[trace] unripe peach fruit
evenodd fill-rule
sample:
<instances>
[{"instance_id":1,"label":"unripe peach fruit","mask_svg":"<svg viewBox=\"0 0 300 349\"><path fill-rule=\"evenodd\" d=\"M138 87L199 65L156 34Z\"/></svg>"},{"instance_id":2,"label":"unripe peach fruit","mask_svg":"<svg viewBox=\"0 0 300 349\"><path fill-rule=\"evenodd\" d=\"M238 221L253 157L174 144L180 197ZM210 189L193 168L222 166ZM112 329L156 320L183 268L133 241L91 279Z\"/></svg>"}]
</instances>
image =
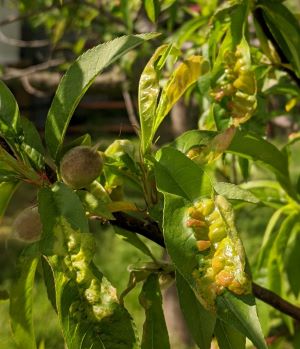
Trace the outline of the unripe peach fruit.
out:
<instances>
[{"instance_id":1,"label":"unripe peach fruit","mask_svg":"<svg viewBox=\"0 0 300 349\"><path fill-rule=\"evenodd\" d=\"M85 146L77 146L68 151L63 157L60 166L60 172L63 180L66 184L74 189L78 189L86 187L90 184L100 175L103 168L103 161L101 156L99 152L91 147Z\"/></svg>"}]
</instances>

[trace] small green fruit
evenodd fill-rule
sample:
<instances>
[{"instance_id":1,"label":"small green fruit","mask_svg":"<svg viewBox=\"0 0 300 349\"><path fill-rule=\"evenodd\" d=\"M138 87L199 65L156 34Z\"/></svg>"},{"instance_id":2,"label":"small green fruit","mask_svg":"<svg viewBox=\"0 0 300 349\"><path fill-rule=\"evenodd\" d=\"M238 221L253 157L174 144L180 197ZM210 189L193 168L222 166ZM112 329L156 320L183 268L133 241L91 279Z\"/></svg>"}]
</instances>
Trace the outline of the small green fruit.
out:
<instances>
[{"instance_id":1,"label":"small green fruit","mask_svg":"<svg viewBox=\"0 0 300 349\"><path fill-rule=\"evenodd\" d=\"M103 161L101 156L99 152L90 147L86 146L77 146L68 151L64 156L61 162L60 167L60 172L63 180L66 184L74 189L78 189L86 187L90 184L100 175L103 168Z\"/></svg>"},{"instance_id":2,"label":"small green fruit","mask_svg":"<svg viewBox=\"0 0 300 349\"><path fill-rule=\"evenodd\" d=\"M12 226L12 237L19 240L30 243L39 240L41 235L42 230L42 226L39 213L37 207L28 207L21 212L16 218Z\"/></svg>"}]
</instances>

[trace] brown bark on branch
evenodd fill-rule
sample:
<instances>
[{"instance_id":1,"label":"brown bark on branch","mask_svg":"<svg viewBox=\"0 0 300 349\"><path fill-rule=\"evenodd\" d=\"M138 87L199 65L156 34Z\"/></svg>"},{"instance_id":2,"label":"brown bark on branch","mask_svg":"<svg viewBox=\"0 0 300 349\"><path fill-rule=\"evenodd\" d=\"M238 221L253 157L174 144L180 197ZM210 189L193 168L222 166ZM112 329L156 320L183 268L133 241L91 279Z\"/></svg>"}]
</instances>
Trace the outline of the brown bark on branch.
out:
<instances>
[{"instance_id":1,"label":"brown bark on branch","mask_svg":"<svg viewBox=\"0 0 300 349\"><path fill-rule=\"evenodd\" d=\"M119 227L130 231L146 237L156 243L162 247L165 247L165 243L163 237L162 231L157 223L153 221L143 221L141 220L123 213L117 212L119 213L114 213L116 220L110 221L111 225ZM300 308L296 306L285 300L273 292L253 282L252 287L254 296L274 308L300 322Z\"/></svg>"}]
</instances>

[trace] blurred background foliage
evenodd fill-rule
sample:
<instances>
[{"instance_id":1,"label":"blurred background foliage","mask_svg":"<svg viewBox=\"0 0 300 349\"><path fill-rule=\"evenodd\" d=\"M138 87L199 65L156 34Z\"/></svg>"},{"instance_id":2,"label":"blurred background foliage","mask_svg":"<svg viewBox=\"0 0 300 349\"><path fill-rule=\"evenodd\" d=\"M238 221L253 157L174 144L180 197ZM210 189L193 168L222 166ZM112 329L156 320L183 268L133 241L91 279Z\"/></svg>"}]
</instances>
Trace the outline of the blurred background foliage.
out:
<instances>
[{"instance_id":1,"label":"blurred background foliage","mask_svg":"<svg viewBox=\"0 0 300 349\"><path fill-rule=\"evenodd\" d=\"M172 42L176 49L181 49L184 57L194 53L208 56L208 42L213 26L224 26L215 13L222 17L222 10L235 1L198 0L27 0L15 1L1 0L4 15L0 18L1 77L12 90L20 106L21 113L34 121L42 134L47 111L60 78L71 62L87 49L97 44L125 34L155 31L162 33L158 38L129 53L116 65L97 79L77 109L68 134L69 141L81 134L89 132L103 151L115 138L128 138L136 142L137 108L137 87L140 73L156 47L165 42ZM274 64L263 54L255 33L253 18L248 19L252 55L257 74L263 87L259 96L259 107L254 118L249 121L245 127L266 136L279 146L286 143L290 135L299 131L299 78L291 75L280 63ZM104 228L98 222L92 222L91 227L98 240L97 264L120 292L125 289L128 279L127 266L145 260L144 255L114 234L111 227ZM175 106L170 119L164 122L159 142L167 142L191 127L210 128L209 98L205 94L208 82L204 78ZM0 223L0 292L7 289L13 277L17 255L23 247L21 243L7 239L13 219L22 209L33 203L36 194L31 186L23 185L17 189L16 198L9 206L6 215ZM272 208L248 205L239 207L238 223L250 263L254 263L260 246L263 233L272 213ZM40 348L63 348L63 341L53 309L45 300L45 290L39 281L39 276L36 283L35 312L35 325ZM218 179L238 184L247 178L258 179L270 178L270 173L256 165L246 166L227 156L217 162ZM292 336L287 325L278 314L274 314L269 335L270 348L297 348L300 335ZM10 349L16 348L11 338L8 319L8 303L3 292L0 302L0 348ZM139 331L142 327L143 313L136 298L141 288L137 287L126 299L126 305L134 317ZM291 171L294 181L298 181L300 148L299 143L294 145L291 160ZM287 0L285 4L300 20L300 3L296 0ZM5 58L5 47L15 47L15 58L10 60ZM185 348L175 334L171 332L174 348ZM153 252L157 258L163 258L163 250L151 243ZM140 198L137 193L129 191L126 195L137 202ZM265 305L259 304L259 309L263 317Z\"/></svg>"}]
</instances>

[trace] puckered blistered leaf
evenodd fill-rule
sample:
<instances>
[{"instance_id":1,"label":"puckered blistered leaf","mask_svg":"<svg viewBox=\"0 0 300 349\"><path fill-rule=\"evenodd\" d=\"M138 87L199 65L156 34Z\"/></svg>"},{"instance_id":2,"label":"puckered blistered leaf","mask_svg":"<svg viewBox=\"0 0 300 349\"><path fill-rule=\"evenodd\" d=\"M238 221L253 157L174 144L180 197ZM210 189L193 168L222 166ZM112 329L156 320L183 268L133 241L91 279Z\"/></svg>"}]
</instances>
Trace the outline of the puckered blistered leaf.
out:
<instances>
[{"instance_id":1,"label":"puckered blistered leaf","mask_svg":"<svg viewBox=\"0 0 300 349\"><path fill-rule=\"evenodd\" d=\"M162 306L162 298L160 289L159 284L158 275L154 274L150 274L144 283L142 289L139 299L140 303L145 310L146 317L143 328L143 335L141 347L143 349L166 349L170 348L168 334L164 316Z\"/></svg>"},{"instance_id":2,"label":"puckered blistered leaf","mask_svg":"<svg viewBox=\"0 0 300 349\"><path fill-rule=\"evenodd\" d=\"M251 284L250 279L245 270L245 258L242 243L235 228L233 212L231 206L224 197L218 196L214 199L203 198L192 203L186 199L164 192L165 201L163 231L168 252L175 266L193 291L198 300L204 308L220 317L224 321L233 326L245 335L259 348L266 348L257 316L254 299L251 295Z\"/></svg>"},{"instance_id":3,"label":"puckered blistered leaf","mask_svg":"<svg viewBox=\"0 0 300 349\"><path fill-rule=\"evenodd\" d=\"M245 294L250 293L250 283L249 278L245 272L245 260L243 247L234 226L232 211L230 204L222 196L217 196L215 200L211 199L203 199L191 204L178 197L165 193L164 224L164 231L167 247L171 257L175 265L191 286L202 305L207 309L211 311L216 311L216 297L222 294L226 288L236 294Z\"/></svg>"},{"instance_id":4,"label":"puckered blistered leaf","mask_svg":"<svg viewBox=\"0 0 300 349\"><path fill-rule=\"evenodd\" d=\"M83 208L78 197L71 189L61 183L49 188L40 189L39 198L39 209L43 225L43 238L41 242L41 248L47 256L47 260L51 268L45 269L52 272L55 286L56 307L65 339L69 349L87 348L114 349L133 349L139 347L131 317L124 307L120 304L115 289L92 262L95 250L95 243L93 235L88 232L88 225Z\"/></svg>"}]
</instances>

